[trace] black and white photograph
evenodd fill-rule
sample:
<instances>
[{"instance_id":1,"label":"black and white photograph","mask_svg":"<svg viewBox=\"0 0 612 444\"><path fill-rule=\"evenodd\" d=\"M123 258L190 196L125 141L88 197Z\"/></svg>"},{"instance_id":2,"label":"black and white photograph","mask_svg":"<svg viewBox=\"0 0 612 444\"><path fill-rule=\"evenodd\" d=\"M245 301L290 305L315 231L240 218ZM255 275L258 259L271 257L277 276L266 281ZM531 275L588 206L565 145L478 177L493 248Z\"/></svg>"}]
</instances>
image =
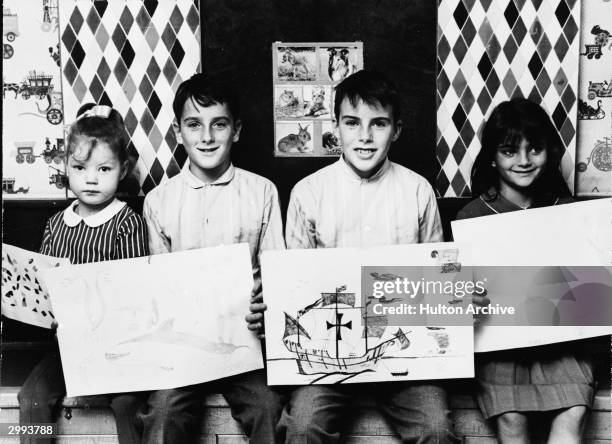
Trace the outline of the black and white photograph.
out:
<instances>
[{"instance_id":1,"label":"black and white photograph","mask_svg":"<svg viewBox=\"0 0 612 444\"><path fill-rule=\"evenodd\" d=\"M2 193L2 273L0 297L0 444L417 444L612 444L612 0L300 0L3 0Z\"/></svg>"},{"instance_id":2,"label":"black and white photograph","mask_svg":"<svg viewBox=\"0 0 612 444\"><path fill-rule=\"evenodd\" d=\"M278 47L276 56L277 62L277 77L279 81L309 81L317 79L317 55L314 47Z\"/></svg>"},{"instance_id":3,"label":"black and white photograph","mask_svg":"<svg viewBox=\"0 0 612 444\"><path fill-rule=\"evenodd\" d=\"M321 78L337 83L345 79L345 78L363 68L363 63L357 47L350 47L334 46L332 47L322 47L318 48L319 56L319 70Z\"/></svg>"}]
</instances>

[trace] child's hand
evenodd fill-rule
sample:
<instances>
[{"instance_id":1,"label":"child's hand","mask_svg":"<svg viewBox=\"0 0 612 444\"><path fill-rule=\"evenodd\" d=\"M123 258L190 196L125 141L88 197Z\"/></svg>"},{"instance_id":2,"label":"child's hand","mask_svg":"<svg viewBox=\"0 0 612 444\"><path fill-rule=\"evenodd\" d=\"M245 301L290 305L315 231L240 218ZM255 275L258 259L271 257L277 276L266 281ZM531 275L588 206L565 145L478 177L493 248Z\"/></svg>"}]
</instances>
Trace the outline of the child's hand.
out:
<instances>
[{"instance_id":1,"label":"child's hand","mask_svg":"<svg viewBox=\"0 0 612 444\"><path fill-rule=\"evenodd\" d=\"M252 331L256 331L259 339L263 339L265 337L264 332L264 317L263 313L267 308L266 304L263 301L263 296L261 292L261 284L253 290L249 309L251 313L245 316L245 319L248 325L248 329Z\"/></svg>"},{"instance_id":2,"label":"child's hand","mask_svg":"<svg viewBox=\"0 0 612 444\"><path fill-rule=\"evenodd\" d=\"M476 290L474 293L472 293L471 303L479 307L483 307L489 305L491 301L487 296L488 293L486 289L482 289L484 290L480 292ZM474 325L476 326L482 323L486 319L487 315L480 313L474 315Z\"/></svg>"}]
</instances>

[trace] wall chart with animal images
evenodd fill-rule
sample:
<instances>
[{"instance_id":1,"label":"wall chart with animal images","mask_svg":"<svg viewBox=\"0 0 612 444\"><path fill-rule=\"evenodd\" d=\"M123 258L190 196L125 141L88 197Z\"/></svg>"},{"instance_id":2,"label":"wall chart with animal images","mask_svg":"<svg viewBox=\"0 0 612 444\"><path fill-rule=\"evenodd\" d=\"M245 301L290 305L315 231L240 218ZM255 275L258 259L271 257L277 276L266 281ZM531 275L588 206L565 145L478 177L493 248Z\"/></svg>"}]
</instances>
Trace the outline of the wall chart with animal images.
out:
<instances>
[{"instance_id":1,"label":"wall chart with animal images","mask_svg":"<svg viewBox=\"0 0 612 444\"><path fill-rule=\"evenodd\" d=\"M362 294L362 266L429 266L442 268L443 258L452 257L452 264L469 264L469 251L459 244L439 243L368 248L318 249L265 251L262 256L262 280L267 307L265 328L268 383L272 385L308 385L473 377L473 329L471 315L468 325L415 326L405 320L399 323L396 316L375 315L368 305L374 298ZM382 298L377 301L384 306L402 307L408 298ZM386 274L370 273L375 280L386 280ZM444 274L450 280L456 279L460 272ZM447 297L444 303L453 306Z\"/></svg>"},{"instance_id":2,"label":"wall chart with animal images","mask_svg":"<svg viewBox=\"0 0 612 444\"><path fill-rule=\"evenodd\" d=\"M517 96L527 97L542 105L552 118L554 124L561 135L565 148L561 163L563 174L570 188L574 188L578 71L578 54L581 4L580 0L440 0L438 4L438 20L437 127L436 152L441 169L436 180L436 189L440 197L470 197L470 174L473 163L480 149L480 129L494 107L501 102ZM584 0L590 6L594 1Z\"/></svg>"},{"instance_id":3,"label":"wall chart with animal images","mask_svg":"<svg viewBox=\"0 0 612 444\"><path fill-rule=\"evenodd\" d=\"M576 166L576 194L583 196L597 196L612 195L612 2L604 0L583 1L580 53L580 73L578 103L578 136Z\"/></svg>"},{"instance_id":4,"label":"wall chart with animal images","mask_svg":"<svg viewBox=\"0 0 612 444\"><path fill-rule=\"evenodd\" d=\"M247 243L187 251L140 258L59 267L43 274L43 279L53 301L54 312L59 324L57 331L68 396L107 393L164 389L194 384L234 375L263 367L260 343L255 334L247 329L244 322L253 286L251 260Z\"/></svg>"},{"instance_id":5,"label":"wall chart with animal images","mask_svg":"<svg viewBox=\"0 0 612 444\"><path fill-rule=\"evenodd\" d=\"M64 117L59 49L58 0L37 0L29 1L7 0L3 2L3 87L2 190L3 199L66 199L65 155L63 122Z\"/></svg>"},{"instance_id":6,"label":"wall chart with animal images","mask_svg":"<svg viewBox=\"0 0 612 444\"><path fill-rule=\"evenodd\" d=\"M69 260L64 258L57 258L36 253L6 244L2 244L2 293L1 306L3 315L14 320L45 328L51 328L52 321L55 319L48 294L41 281L40 274L43 270L69 264Z\"/></svg>"},{"instance_id":7,"label":"wall chart with animal images","mask_svg":"<svg viewBox=\"0 0 612 444\"><path fill-rule=\"evenodd\" d=\"M303 43L274 42L272 46L273 70L273 88L275 141L274 156L320 157L325 156L339 156L341 152L340 142L334 131L333 118L333 87L349 75L363 68L363 42Z\"/></svg>"}]
</instances>

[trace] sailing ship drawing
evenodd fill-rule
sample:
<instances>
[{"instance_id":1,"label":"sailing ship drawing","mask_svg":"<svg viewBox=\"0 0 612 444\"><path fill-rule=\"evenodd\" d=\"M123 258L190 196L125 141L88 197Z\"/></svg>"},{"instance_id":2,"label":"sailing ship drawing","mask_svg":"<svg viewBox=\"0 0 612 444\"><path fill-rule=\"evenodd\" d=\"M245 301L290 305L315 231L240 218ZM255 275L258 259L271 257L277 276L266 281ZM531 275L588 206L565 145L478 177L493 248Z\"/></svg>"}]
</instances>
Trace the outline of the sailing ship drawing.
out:
<instances>
[{"instance_id":1,"label":"sailing ship drawing","mask_svg":"<svg viewBox=\"0 0 612 444\"><path fill-rule=\"evenodd\" d=\"M357 305L355 293L346 292L346 286L340 286L330 293L322 292L320 298L300 310L293 316L285 312L285 327L282 339L284 345L294 356L298 372L302 375L322 375L311 380L310 384L320 383L332 375L346 375L336 379L335 383L342 383L362 373L376 371L380 361L388 354L409 348L411 343L406 334L400 327L391 327L391 334L386 334L388 327L387 316L369 316L364 307ZM404 376L408 371L401 371L396 376Z\"/></svg>"}]
</instances>

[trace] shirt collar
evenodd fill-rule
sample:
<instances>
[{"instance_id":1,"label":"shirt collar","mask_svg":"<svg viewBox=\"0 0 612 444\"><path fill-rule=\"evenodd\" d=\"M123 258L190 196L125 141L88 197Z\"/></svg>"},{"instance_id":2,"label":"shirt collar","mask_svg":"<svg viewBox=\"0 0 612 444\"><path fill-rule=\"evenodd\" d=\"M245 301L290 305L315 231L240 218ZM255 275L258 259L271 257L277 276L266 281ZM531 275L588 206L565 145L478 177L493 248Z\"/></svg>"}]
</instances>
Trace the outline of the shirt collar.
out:
<instances>
[{"instance_id":1,"label":"shirt collar","mask_svg":"<svg viewBox=\"0 0 612 444\"><path fill-rule=\"evenodd\" d=\"M107 222L121 210L127 204L115 198L110 204L100 211L90 216L83 218L75 212L75 209L78 204L78 200L73 201L71 205L64 210L63 215L64 223L70 227L76 227L82 220L88 227L97 227Z\"/></svg>"},{"instance_id":2,"label":"shirt collar","mask_svg":"<svg viewBox=\"0 0 612 444\"><path fill-rule=\"evenodd\" d=\"M366 182L374 182L379 180L384 177L391 167L391 163L387 156L383 164L376 173L372 176L368 178L361 178L351 167L345 160L343 154L336 163L346 176L354 180Z\"/></svg>"},{"instance_id":3,"label":"shirt collar","mask_svg":"<svg viewBox=\"0 0 612 444\"><path fill-rule=\"evenodd\" d=\"M559 198L544 198L543 201L534 201L529 207L525 208L519 206L504 197L501 193L496 191L494 187L491 187L488 192L480 196L481 200L490 208L497 213L502 213L542 207L553 205L555 205L559 202ZM495 196L495 198L491 200L491 196Z\"/></svg>"},{"instance_id":4,"label":"shirt collar","mask_svg":"<svg viewBox=\"0 0 612 444\"><path fill-rule=\"evenodd\" d=\"M228 168L216 181L210 183L206 183L197 177L190 171L188 167L181 173L190 187L197 189L207 186L221 185L229 183L233 179L235 175L235 168L231 162Z\"/></svg>"}]
</instances>

